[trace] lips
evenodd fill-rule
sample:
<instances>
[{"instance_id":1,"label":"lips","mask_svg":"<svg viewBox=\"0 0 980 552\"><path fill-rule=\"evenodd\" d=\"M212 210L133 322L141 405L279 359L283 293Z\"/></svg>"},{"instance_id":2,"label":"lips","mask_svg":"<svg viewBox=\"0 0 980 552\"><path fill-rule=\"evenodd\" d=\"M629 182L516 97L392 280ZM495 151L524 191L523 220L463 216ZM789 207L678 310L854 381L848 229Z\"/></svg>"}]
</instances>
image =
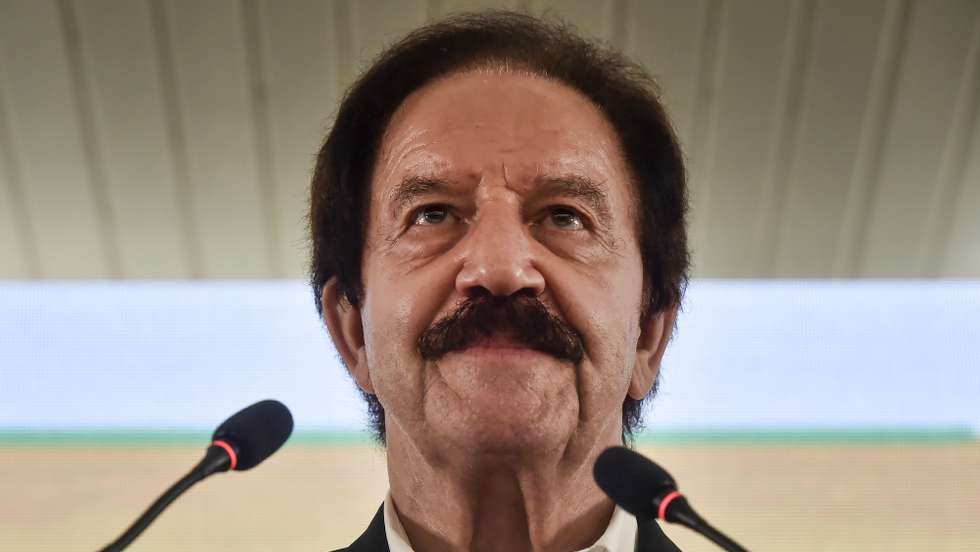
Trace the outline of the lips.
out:
<instances>
[{"instance_id":1,"label":"lips","mask_svg":"<svg viewBox=\"0 0 980 552\"><path fill-rule=\"evenodd\" d=\"M513 349L529 349L528 345L520 341L513 338L513 336L506 334L493 334L493 335L482 338L475 341L465 349L475 348L490 349L500 349L504 350Z\"/></svg>"}]
</instances>

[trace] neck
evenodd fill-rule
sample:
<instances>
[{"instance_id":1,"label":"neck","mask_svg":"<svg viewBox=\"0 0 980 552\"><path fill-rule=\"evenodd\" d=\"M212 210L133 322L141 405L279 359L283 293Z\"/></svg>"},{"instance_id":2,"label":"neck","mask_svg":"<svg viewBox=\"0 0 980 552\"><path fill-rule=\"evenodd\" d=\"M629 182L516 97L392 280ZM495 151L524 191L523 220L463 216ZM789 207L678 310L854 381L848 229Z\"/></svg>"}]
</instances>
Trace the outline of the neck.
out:
<instances>
[{"instance_id":1,"label":"neck","mask_svg":"<svg viewBox=\"0 0 980 552\"><path fill-rule=\"evenodd\" d=\"M558 453L537 456L496 454L458 448L435 455L425 454L394 424L390 424L387 439L388 469L392 495L399 518L416 552L512 550L542 552L566 552L586 548L598 540L607 526L614 508L613 504L595 484L591 473L594 460L605 447L618 444L618 433L606 434L587 443L570 443Z\"/></svg>"}]
</instances>

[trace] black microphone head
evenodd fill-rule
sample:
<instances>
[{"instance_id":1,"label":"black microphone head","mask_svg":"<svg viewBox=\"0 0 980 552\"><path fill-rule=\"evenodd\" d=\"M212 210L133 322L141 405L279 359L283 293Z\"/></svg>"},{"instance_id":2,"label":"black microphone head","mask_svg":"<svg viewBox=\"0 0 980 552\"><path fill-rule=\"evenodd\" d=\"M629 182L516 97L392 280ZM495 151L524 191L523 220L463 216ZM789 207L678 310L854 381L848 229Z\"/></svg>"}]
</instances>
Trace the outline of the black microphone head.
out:
<instances>
[{"instance_id":1,"label":"black microphone head","mask_svg":"<svg viewBox=\"0 0 980 552\"><path fill-rule=\"evenodd\" d=\"M245 408L230 417L217 428L212 437L212 441L223 441L234 447L237 454L237 461L232 469L247 470L259 464L281 447L289 437L293 428L293 420L290 412L284 404L275 400L263 400Z\"/></svg>"},{"instance_id":2,"label":"black microphone head","mask_svg":"<svg viewBox=\"0 0 980 552\"><path fill-rule=\"evenodd\" d=\"M658 517L657 506L665 495L676 490L676 483L667 471L640 454L624 447L618 446L608 448L600 454L595 463L593 473L598 486L618 505L635 516L650 519Z\"/></svg>"}]
</instances>

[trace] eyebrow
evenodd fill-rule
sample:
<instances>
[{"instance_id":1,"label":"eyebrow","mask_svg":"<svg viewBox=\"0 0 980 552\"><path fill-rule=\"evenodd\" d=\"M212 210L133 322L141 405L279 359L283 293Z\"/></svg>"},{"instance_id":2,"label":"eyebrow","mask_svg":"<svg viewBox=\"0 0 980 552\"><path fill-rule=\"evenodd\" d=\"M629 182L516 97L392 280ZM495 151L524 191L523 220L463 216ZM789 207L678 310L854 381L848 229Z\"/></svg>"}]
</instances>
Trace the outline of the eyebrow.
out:
<instances>
[{"instance_id":1,"label":"eyebrow","mask_svg":"<svg viewBox=\"0 0 980 552\"><path fill-rule=\"evenodd\" d=\"M558 177L540 176L535 179L537 186L531 195L539 197L544 196L561 196L575 199L585 202L596 214L600 225L606 229L610 228L612 219L608 196L601 185L586 177L578 175L563 175ZM423 196L433 194L450 194L452 187L444 179L428 176L409 176L398 183L390 195L391 213L396 216L405 206Z\"/></svg>"},{"instance_id":2,"label":"eyebrow","mask_svg":"<svg viewBox=\"0 0 980 552\"><path fill-rule=\"evenodd\" d=\"M411 203L420 197L431 194L440 193L449 193L450 189L450 185L445 181L439 178L423 176L412 176L404 179L397 184L390 196L391 212L395 216L403 209L405 205Z\"/></svg>"},{"instance_id":3,"label":"eyebrow","mask_svg":"<svg viewBox=\"0 0 980 552\"><path fill-rule=\"evenodd\" d=\"M608 196L601 185L586 177L578 175L565 175L556 177L537 177L538 186L533 195L540 196L561 196L575 199L585 202L596 214L600 225L606 229L610 228L612 219Z\"/></svg>"}]
</instances>

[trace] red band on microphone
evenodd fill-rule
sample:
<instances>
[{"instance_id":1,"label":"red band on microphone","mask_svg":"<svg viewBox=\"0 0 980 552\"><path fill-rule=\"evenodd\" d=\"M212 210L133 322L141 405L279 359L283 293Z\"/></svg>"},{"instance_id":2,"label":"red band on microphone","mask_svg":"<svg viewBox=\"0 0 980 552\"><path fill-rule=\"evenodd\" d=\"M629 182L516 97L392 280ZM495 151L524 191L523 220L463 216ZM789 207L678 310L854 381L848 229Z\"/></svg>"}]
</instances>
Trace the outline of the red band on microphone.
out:
<instances>
[{"instance_id":1,"label":"red band on microphone","mask_svg":"<svg viewBox=\"0 0 980 552\"><path fill-rule=\"evenodd\" d=\"M658 511L658 518L666 520L665 515L668 507L671 502L675 499L679 497L683 496L680 492L675 490L668 494L661 500Z\"/></svg>"},{"instance_id":2,"label":"red band on microphone","mask_svg":"<svg viewBox=\"0 0 980 552\"><path fill-rule=\"evenodd\" d=\"M237 456L234 449L231 445L226 442L222 440L216 440L212 442L212 446L218 446L224 449L228 454L230 458L231 463L230 470L234 470L237 464Z\"/></svg>"}]
</instances>

